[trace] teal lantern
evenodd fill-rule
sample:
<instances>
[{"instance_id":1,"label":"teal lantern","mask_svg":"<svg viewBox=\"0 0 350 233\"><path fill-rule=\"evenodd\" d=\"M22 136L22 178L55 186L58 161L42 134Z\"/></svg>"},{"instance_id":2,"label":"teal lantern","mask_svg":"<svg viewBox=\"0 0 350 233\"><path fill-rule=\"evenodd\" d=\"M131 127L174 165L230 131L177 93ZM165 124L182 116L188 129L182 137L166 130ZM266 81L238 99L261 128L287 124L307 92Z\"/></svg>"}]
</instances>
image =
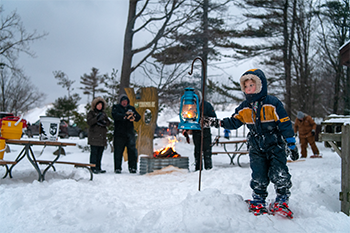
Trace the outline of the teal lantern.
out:
<instances>
[{"instance_id":1,"label":"teal lantern","mask_svg":"<svg viewBox=\"0 0 350 233\"><path fill-rule=\"evenodd\" d=\"M180 108L180 112L179 116L180 118L180 122L178 127L179 129L188 130L201 130L201 128L199 122L199 100L198 96L194 93L194 88L188 87L189 88L185 88L185 92L181 99Z\"/></svg>"}]
</instances>

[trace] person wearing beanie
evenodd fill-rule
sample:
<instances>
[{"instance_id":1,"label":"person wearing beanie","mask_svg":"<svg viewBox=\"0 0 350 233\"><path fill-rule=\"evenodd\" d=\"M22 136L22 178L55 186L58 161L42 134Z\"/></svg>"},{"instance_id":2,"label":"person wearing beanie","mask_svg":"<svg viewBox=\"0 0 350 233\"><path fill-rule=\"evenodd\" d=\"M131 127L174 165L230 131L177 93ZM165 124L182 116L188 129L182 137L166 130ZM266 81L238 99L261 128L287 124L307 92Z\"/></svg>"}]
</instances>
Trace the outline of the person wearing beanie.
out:
<instances>
[{"instance_id":1,"label":"person wearing beanie","mask_svg":"<svg viewBox=\"0 0 350 233\"><path fill-rule=\"evenodd\" d=\"M97 97L92 101L91 105L91 109L87 115L87 124L89 125L88 138L88 143L91 147L90 158L90 163L97 165L91 168L92 172L96 174L101 173L105 173L106 171L101 169L101 162L104 149L107 144L107 128L110 124L108 117L104 111L106 107L106 101L101 97Z\"/></svg>"},{"instance_id":2,"label":"person wearing beanie","mask_svg":"<svg viewBox=\"0 0 350 233\"><path fill-rule=\"evenodd\" d=\"M133 121L138 122L141 118L141 117L134 107L130 105L130 101L126 94L122 94L119 99L119 104L113 105L112 110L112 115L114 119L114 165L115 173L119 174L122 170L122 163L123 153L126 146L128 155L128 167L130 173L136 173L137 169L137 153L135 135Z\"/></svg>"},{"instance_id":3,"label":"person wearing beanie","mask_svg":"<svg viewBox=\"0 0 350 233\"><path fill-rule=\"evenodd\" d=\"M267 81L264 73L259 69L252 69L245 72L240 79L241 90L243 91L246 98L235 110L233 115L220 121L220 125L226 129L237 129L245 123L250 131L247 138L249 151L250 165L252 172L250 186L253 191L252 195L253 199L245 201L249 204L249 211L257 215L269 213L276 214L293 218L293 214L288 205L288 201L291 194L290 189L292 186L291 177L287 165L288 152L292 160L297 160L299 156L295 142L294 133L291 121L280 100L273 96L267 95ZM275 201L267 208L266 199L268 195L267 188L271 180L274 185L276 194Z\"/></svg>"},{"instance_id":4,"label":"person wearing beanie","mask_svg":"<svg viewBox=\"0 0 350 233\"><path fill-rule=\"evenodd\" d=\"M309 143L313 153L313 155L309 157L312 158L322 158L316 145L315 140L315 136L316 124L312 118L312 117L298 110L297 115L297 119L295 120L294 129L295 135L299 130L299 138L301 146L301 158L306 158L307 156L307 147Z\"/></svg>"},{"instance_id":5,"label":"person wearing beanie","mask_svg":"<svg viewBox=\"0 0 350 233\"><path fill-rule=\"evenodd\" d=\"M216 114L214 109L212 105L208 102L204 100L204 107L203 116L204 120L203 129L203 151L204 167L207 171L208 170L212 169L213 165L212 164L212 154L211 139L212 141L211 134L210 125L208 122L210 117L211 118L216 118ZM200 156L201 144L201 130L192 130L192 136L195 148L194 152L195 162L195 171L201 170L203 169L203 165L201 166ZM197 90L196 89L195 93L198 97L199 101L199 110L200 108L199 116L201 116L202 107L202 95L201 91ZM185 134L188 130L185 130L181 133Z\"/></svg>"}]
</instances>

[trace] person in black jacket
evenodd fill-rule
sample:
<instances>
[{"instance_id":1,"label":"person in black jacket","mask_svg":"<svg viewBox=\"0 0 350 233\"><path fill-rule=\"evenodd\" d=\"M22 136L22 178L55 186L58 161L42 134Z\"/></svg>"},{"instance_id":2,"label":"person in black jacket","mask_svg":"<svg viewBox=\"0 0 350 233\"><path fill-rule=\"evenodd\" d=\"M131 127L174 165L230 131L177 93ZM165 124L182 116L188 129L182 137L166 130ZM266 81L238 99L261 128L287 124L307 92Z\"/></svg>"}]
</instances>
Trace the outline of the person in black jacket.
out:
<instances>
[{"instance_id":1,"label":"person in black jacket","mask_svg":"<svg viewBox=\"0 0 350 233\"><path fill-rule=\"evenodd\" d=\"M91 168L92 172L96 174L101 173L105 173L106 171L101 169L101 162L104 149L107 144L107 140L106 136L107 132L107 127L111 124L105 112L106 104L105 100L101 97L97 97L92 101L91 105L91 109L87 115L87 123L89 126L88 139L88 143L91 148L90 159L90 163L97 165Z\"/></svg>"},{"instance_id":2,"label":"person in black jacket","mask_svg":"<svg viewBox=\"0 0 350 233\"><path fill-rule=\"evenodd\" d=\"M128 155L128 165L130 173L136 173L137 169L137 153L133 121L138 122L141 118L141 117L134 107L129 105L131 100L125 95L121 95L120 99L119 104L113 105L112 110L112 115L114 119L114 165L115 173L121 173L122 167L122 162L123 152L126 146Z\"/></svg>"},{"instance_id":3,"label":"person in black jacket","mask_svg":"<svg viewBox=\"0 0 350 233\"><path fill-rule=\"evenodd\" d=\"M211 140L211 136L210 125L208 121L208 117L216 118L217 117L213 107L209 102L205 101L204 102L204 110L203 115L204 119L203 130L203 150L204 164L204 168L207 170L212 169L212 157ZM192 134L193 140L195 147L194 153L195 159L195 169L196 171L200 169L200 161L201 139L201 130L192 130ZM199 99L200 117L201 115L202 105L201 101L202 97L202 95L200 91L196 90L195 94L196 93ZM183 133L183 134L187 134L186 129Z\"/></svg>"}]
</instances>

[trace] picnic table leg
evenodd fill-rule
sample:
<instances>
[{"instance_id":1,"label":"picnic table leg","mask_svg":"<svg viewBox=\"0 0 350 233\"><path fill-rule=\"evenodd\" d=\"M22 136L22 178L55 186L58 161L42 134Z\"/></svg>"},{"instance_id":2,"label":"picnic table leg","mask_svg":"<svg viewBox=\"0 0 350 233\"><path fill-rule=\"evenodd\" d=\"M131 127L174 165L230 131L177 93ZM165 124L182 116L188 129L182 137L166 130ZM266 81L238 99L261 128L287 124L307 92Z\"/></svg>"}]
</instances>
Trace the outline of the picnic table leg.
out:
<instances>
[{"instance_id":1,"label":"picnic table leg","mask_svg":"<svg viewBox=\"0 0 350 233\"><path fill-rule=\"evenodd\" d=\"M11 165L10 169L8 170L8 174L10 178L14 178L12 176L12 170L14 166L24 158L26 154L25 151L25 147L24 147L15 160L16 162L16 164Z\"/></svg>"},{"instance_id":2,"label":"picnic table leg","mask_svg":"<svg viewBox=\"0 0 350 233\"><path fill-rule=\"evenodd\" d=\"M228 152L226 148L226 144L224 144L224 149L225 151L228 155L230 159L230 164L235 165L233 161L233 160L235 156L235 154L234 154L231 156L229 152Z\"/></svg>"},{"instance_id":3,"label":"picnic table leg","mask_svg":"<svg viewBox=\"0 0 350 233\"><path fill-rule=\"evenodd\" d=\"M39 177L38 180L39 182L43 181L42 176L42 174L38 164L35 157L34 153L31 148L31 145L30 144L26 144L25 147L27 157L31 164L33 165L37 172Z\"/></svg>"},{"instance_id":4,"label":"picnic table leg","mask_svg":"<svg viewBox=\"0 0 350 233\"><path fill-rule=\"evenodd\" d=\"M6 165L8 164L0 164L2 166L4 166L6 171L5 170L5 175L1 178L3 179L7 177L9 170L8 166Z\"/></svg>"},{"instance_id":5,"label":"picnic table leg","mask_svg":"<svg viewBox=\"0 0 350 233\"><path fill-rule=\"evenodd\" d=\"M51 162L53 163L49 163L48 167L45 169L42 175L42 180L45 180L45 175L48 170L52 167L54 171L56 170L54 166L54 164L59 158L61 153L62 145L61 147L60 145L58 150L57 157Z\"/></svg>"}]
</instances>

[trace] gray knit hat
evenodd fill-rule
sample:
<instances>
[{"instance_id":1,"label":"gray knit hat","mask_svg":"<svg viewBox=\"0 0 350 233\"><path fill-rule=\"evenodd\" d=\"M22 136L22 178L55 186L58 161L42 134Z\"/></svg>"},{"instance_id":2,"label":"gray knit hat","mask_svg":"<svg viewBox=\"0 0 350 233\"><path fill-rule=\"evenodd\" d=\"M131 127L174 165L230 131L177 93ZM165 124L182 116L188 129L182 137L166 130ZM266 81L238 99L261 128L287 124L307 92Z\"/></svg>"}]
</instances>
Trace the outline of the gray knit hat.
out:
<instances>
[{"instance_id":1,"label":"gray knit hat","mask_svg":"<svg viewBox=\"0 0 350 233\"><path fill-rule=\"evenodd\" d=\"M304 118L305 114L303 112L299 111L297 113L297 118L301 120Z\"/></svg>"}]
</instances>

